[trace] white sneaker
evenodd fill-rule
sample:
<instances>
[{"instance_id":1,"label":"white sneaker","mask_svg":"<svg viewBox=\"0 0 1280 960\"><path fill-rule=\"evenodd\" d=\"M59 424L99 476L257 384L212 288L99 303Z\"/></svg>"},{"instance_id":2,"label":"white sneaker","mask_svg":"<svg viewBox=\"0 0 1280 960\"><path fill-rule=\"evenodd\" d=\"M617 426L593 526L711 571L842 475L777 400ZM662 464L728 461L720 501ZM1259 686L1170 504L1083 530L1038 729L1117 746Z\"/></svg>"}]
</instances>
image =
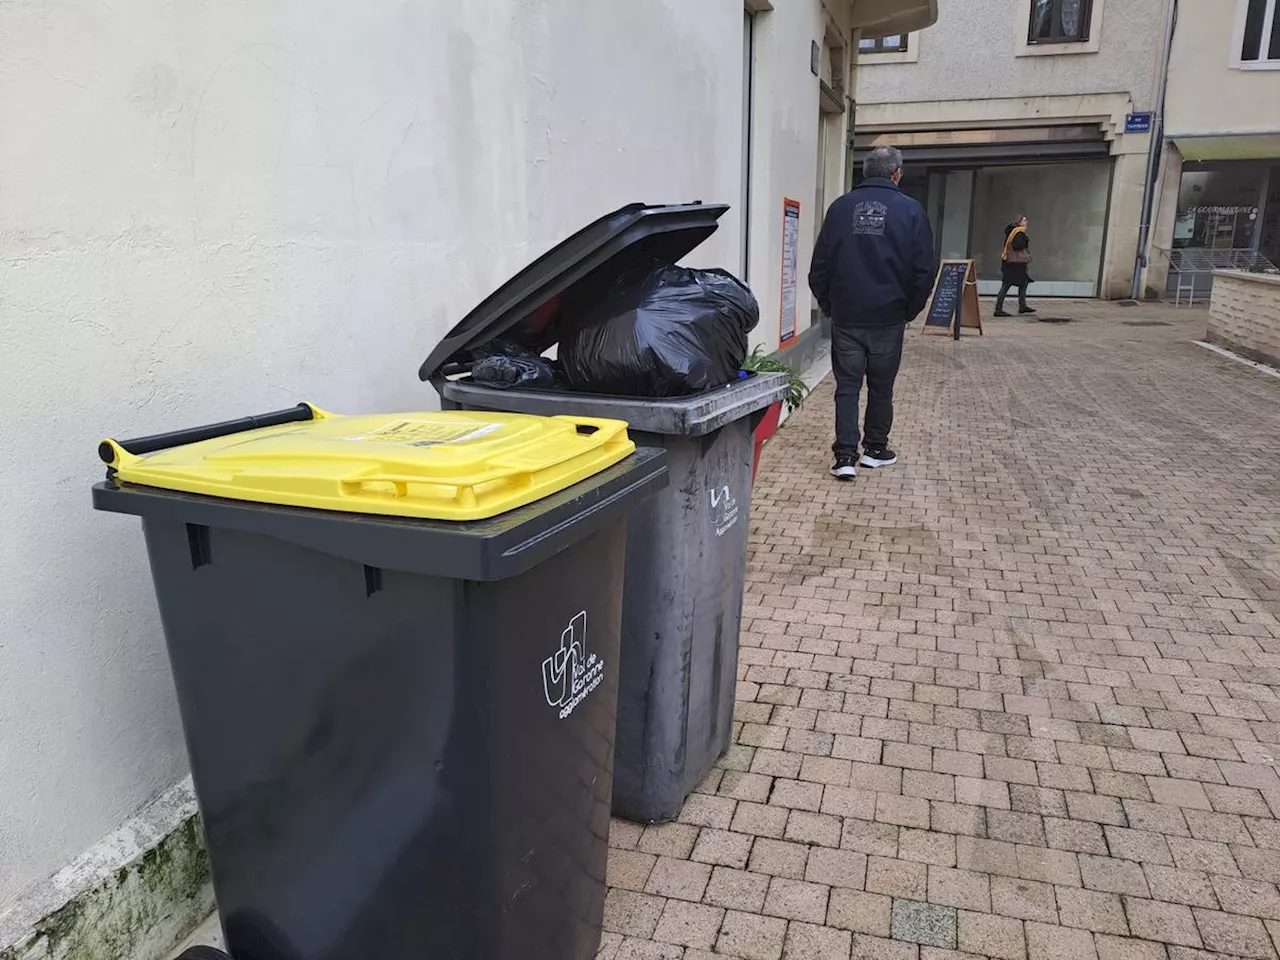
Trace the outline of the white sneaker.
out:
<instances>
[{"instance_id":1,"label":"white sneaker","mask_svg":"<svg viewBox=\"0 0 1280 960\"><path fill-rule=\"evenodd\" d=\"M855 479L857 474L856 467L855 458L848 456L842 456L837 458L830 471L832 476L841 481L851 481Z\"/></svg>"},{"instance_id":2,"label":"white sneaker","mask_svg":"<svg viewBox=\"0 0 1280 960\"><path fill-rule=\"evenodd\" d=\"M893 465L897 463L896 453L886 447L876 450L864 450L859 462L862 466L874 469Z\"/></svg>"}]
</instances>

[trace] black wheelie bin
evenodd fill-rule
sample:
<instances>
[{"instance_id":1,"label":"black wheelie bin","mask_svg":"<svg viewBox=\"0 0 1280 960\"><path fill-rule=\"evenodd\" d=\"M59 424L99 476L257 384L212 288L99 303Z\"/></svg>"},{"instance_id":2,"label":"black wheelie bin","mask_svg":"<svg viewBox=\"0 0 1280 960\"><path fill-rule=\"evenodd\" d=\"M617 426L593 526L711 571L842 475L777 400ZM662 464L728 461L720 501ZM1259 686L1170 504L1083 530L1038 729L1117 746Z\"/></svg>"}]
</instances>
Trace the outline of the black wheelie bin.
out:
<instances>
[{"instance_id":1,"label":"black wheelie bin","mask_svg":"<svg viewBox=\"0 0 1280 960\"><path fill-rule=\"evenodd\" d=\"M102 442L109 478L92 489L95 508L141 516L229 953L245 960L594 960L600 937L604 896L627 514L667 481L662 452L635 448L623 423L600 419L455 412L339 417L304 404L295 409L136 441Z\"/></svg>"},{"instance_id":2,"label":"black wheelie bin","mask_svg":"<svg viewBox=\"0 0 1280 960\"><path fill-rule=\"evenodd\" d=\"M600 396L556 389L499 389L472 381L466 373L471 352L499 340L542 354L559 340L559 321L619 281L649 266L675 263L711 235L728 206L696 204L651 206L633 204L609 214L558 244L485 299L447 335L419 369L421 379L431 381L446 408L619 418L627 421L638 445L666 450L671 485L637 509L628 528L613 813L642 823L676 819L686 799L731 743L752 477L754 429L769 407L784 396L788 380L782 375L752 375L710 392L674 398Z\"/></svg>"}]
</instances>

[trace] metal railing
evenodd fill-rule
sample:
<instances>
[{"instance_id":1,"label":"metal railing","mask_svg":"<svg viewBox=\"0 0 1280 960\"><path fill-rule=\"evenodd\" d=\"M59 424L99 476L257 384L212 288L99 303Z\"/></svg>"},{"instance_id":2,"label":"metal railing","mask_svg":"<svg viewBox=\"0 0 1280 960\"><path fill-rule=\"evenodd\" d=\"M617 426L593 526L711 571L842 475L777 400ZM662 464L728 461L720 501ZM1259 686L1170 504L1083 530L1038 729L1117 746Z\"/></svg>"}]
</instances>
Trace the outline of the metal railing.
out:
<instances>
[{"instance_id":1,"label":"metal railing","mask_svg":"<svg viewBox=\"0 0 1280 960\"><path fill-rule=\"evenodd\" d=\"M1207 300L1212 286L1212 275L1215 270L1232 269L1262 272L1276 272L1277 268L1270 260L1256 250L1248 248L1177 248L1159 250L1160 255L1168 261L1170 277L1173 281L1175 300L1175 305L1180 305L1185 297L1187 303L1193 305L1198 298Z\"/></svg>"}]
</instances>

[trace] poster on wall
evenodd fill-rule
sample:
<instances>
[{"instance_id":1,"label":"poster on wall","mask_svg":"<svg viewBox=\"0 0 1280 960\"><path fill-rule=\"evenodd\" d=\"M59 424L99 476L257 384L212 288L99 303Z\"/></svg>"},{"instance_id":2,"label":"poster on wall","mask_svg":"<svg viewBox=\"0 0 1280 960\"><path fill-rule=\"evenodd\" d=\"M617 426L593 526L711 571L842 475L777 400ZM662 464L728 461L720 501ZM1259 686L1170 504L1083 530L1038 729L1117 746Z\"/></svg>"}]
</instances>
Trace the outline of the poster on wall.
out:
<instances>
[{"instance_id":1,"label":"poster on wall","mask_svg":"<svg viewBox=\"0 0 1280 960\"><path fill-rule=\"evenodd\" d=\"M781 275L780 348L785 349L795 340L797 333L797 304L798 262L800 227L800 202L784 197L783 237Z\"/></svg>"}]
</instances>

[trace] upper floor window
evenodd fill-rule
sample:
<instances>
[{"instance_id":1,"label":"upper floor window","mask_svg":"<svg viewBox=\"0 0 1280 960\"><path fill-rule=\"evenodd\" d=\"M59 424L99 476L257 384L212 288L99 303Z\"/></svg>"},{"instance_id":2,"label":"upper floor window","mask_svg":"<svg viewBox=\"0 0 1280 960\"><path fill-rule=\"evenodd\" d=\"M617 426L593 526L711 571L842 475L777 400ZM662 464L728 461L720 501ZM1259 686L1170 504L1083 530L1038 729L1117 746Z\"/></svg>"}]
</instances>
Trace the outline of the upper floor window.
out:
<instances>
[{"instance_id":1,"label":"upper floor window","mask_svg":"<svg viewBox=\"0 0 1280 960\"><path fill-rule=\"evenodd\" d=\"M1257 62L1280 61L1280 0L1247 0L1243 37L1240 58L1242 62Z\"/></svg>"},{"instance_id":2,"label":"upper floor window","mask_svg":"<svg viewBox=\"0 0 1280 960\"><path fill-rule=\"evenodd\" d=\"M908 35L895 35L879 38L867 38L859 40L859 51L864 54L877 53L906 52L908 48Z\"/></svg>"},{"instance_id":3,"label":"upper floor window","mask_svg":"<svg viewBox=\"0 0 1280 960\"><path fill-rule=\"evenodd\" d=\"M1071 43L1085 42L1089 40L1092 15L1092 0L1032 0L1028 37L1028 44ZM1274 5L1277 0L1263 0Z\"/></svg>"}]
</instances>

